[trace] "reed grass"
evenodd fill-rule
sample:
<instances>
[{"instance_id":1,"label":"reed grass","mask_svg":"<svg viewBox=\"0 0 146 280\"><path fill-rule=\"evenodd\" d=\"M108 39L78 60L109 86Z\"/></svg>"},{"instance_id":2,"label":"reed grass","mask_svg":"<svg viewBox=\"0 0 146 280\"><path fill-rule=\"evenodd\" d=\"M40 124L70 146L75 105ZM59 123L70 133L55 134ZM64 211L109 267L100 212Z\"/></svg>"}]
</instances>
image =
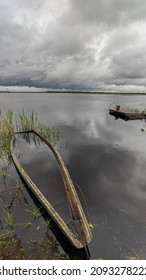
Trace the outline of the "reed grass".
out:
<instances>
[{"instance_id":1,"label":"reed grass","mask_svg":"<svg viewBox=\"0 0 146 280\"><path fill-rule=\"evenodd\" d=\"M23 108L21 112L14 113L10 110L4 113L0 113L0 159L1 159L6 156L10 159L10 148L11 140L14 135L14 132L25 131L34 129L35 130L41 134L46 138L53 144L56 144L59 140L59 130L55 128L49 128L46 124L42 124L38 118L37 113L33 112L34 111L29 112L25 112Z\"/></svg>"},{"instance_id":2,"label":"reed grass","mask_svg":"<svg viewBox=\"0 0 146 280\"><path fill-rule=\"evenodd\" d=\"M27 210L25 211L31 213L32 217L33 215L34 220L36 220L41 216L40 209L40 208L35 207L31 210Z\"/></svg>"},{"instance_id":3,"label":"reed grass","mask_svg":"<svg viewBox=\"0 0 146 280\"><path fill-rule=\"evenodd\" d=\"M42 124L38 118L37 113L32 112L26 113L23 108L22 111L17 114L16 117L16 122L15 120L16 127L16 131L25 131L33 129L37 131L37 132L41 134L46 138L53 144L55 144L59 139L59 129L55 128L49 128L46 124Z\"/></svg>"},{"instance_id":4,"label":"reed grass","mask_svg":"<svg viewBox=\"0 0 146 280\"><path fill-rule=\"evenodd\" d=\"M10 146L11 140L14 134L13 118L13 114L11 110L8 110L3 116L1 113L0 118L0 158L3 158L4 154L7 154L8 158L10 155Z\"/></svg>"},{"instance_id":5,"label":"reed grass","mask_svg":"<svg viewBox=\"0 0 146 280\"><path fill-rule=\"evenodd\" d=\"M3 212L2 216L5 222L6 222L6 226L10 228L13 228L14 226L14 222L12 214L10 211L10 210L7 206L6 209L2 209L3 211Z\"/></svg>"},{"instance_id":6,"label":"reed grass","mask_svg":"<svg viewBox=\"0 0 146 280\"><path fill-rule=\"evenodd\" d=\"M136 113L141 113L146 114L146 108L144 109L137 108L133 108L129 111Z\"/></svg>"}]
</instances>

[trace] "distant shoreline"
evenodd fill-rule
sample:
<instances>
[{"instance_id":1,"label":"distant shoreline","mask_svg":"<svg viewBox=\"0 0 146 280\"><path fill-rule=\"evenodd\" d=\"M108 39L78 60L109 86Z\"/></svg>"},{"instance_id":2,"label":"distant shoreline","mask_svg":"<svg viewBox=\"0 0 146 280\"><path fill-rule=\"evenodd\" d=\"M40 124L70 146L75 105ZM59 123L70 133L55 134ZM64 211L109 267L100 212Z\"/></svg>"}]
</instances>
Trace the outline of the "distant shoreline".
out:
<instances>
[{"instance_id":1,"label":"distant shoreline","mask_svg":"<svg viewBox=\"0 0 146 280\"><path fill-rule=\"evenodd\" d=\"M132 92L134 93L122 92L101 92L79 91L44 91L40 92L36 91L25 91L27 92L23 91L22 92L20 91L0 91L0 94L4 94L5 93L9 94L13 93L22 94L31 94L35 93L44 94L44 93L49 94L60 94L64 93L69 94L86 94L90 95L90 94L94 95L92 94L101 95L146 95L146 93L136 93Z\"/></svg>"}]
</instances>

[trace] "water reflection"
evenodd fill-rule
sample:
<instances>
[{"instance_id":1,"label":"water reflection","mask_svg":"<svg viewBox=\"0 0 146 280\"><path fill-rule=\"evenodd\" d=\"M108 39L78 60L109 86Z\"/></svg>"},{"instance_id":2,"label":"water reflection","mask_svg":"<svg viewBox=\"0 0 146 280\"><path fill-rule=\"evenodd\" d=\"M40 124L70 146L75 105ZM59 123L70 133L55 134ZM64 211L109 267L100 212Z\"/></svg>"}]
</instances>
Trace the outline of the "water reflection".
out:
<instances>
[{"instance_id":1,"label":"water reflection","mask_svg":"<svg viewBox=\"0 0 146 280\"><path fill-rule=\"evenodd\" d=\"M85 196L92 223L95 225L94 236L94 240L89 247L93 257L98 257L118 259L127 258L128 256L137 255L138 258L145 258L146 253L143 247L145 243L146 223L146 218L145 214L146 208L146 182L145 173L146 161L142 156L142 147L136 142L138 138L144 140L136 129L136 126L132 132L132 127L124 127L120 132L122 121L120 124L116 124L118 129L116 131L114 125L109 128L96 125L97 134L87 133L87 125L84 126L62 127L64 133L68 131L70 135L66 153L67 153L66 160L73 178L81 188ZM128 143L132 143L131 147ZM134 134L136 137L132 138Z\"/></svg>"},{"instance_id":2,"label":"water reflection","mask_svg":"<svg viewBox=\"0 0 146 280\"><path fill-rule=\"evenodd\" d=\"M87 212L94 227L94 238L89 247L91 258L118 259L124 259L132 257L142 259L146 259L146 242L145 238L146 232L146 178L145 174L146 166L146 132L141 133L141 128L146 126L142 121L126 122L122 120L115 120L106 114L108 109L112 103L118 102L124 110L129 110L136 108L145 109L146 100L145 96L117 96L79 95L69 95L65 94L55 95L36 94L30 95L19 95L12 94L8 100L2 100L1 106L14 108L14 110L21 110L22 106L28 110L35 110L41 118L41 120L49 125L58 127L62 136L59 149L66 163L72 178L79 186L85 197L86 203L78 187L77 188L85 210ZM37 145L38 155L34 160L39 163L38 167L32 166L32 162L24 150L24 163L28 168L31 164L31 175L36 175L36 168L42 167L42 171L38 172L47 179L52 174L48 174L50 167L46 164L45 155L45 151L41 150L41 146ZM31 144L31 153L35 147ZM55 172L52 168L50 172ZM53 173L57 178L57 173ZM57 195L59 200L60 194ZM39 175L36 179L39 180Z\"/></svg>"}]
</instances>

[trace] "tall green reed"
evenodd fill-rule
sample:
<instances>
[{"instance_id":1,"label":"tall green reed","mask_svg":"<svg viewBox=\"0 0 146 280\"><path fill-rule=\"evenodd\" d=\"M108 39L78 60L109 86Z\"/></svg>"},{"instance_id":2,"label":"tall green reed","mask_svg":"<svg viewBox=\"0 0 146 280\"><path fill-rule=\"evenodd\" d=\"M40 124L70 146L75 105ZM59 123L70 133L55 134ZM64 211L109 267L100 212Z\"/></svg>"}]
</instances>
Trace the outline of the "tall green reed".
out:
<instances>
[{"instance_id":1,"label":"tall green reed","mask_svg":"<svg viewBox=\"0 0 146 280\"><path fill-rule=\"evenodd\" d=\"M10 110L4 113L1 112L0 117L0 160L3 156L5 157L6 155L9 159L10 157L10 148L11 140L14 135L14 131L25 131L34 129L35 130L41 134L46 138L53 144L57 143L59 139L59 129L53 128L49 128L46 124L42 124L38 118L38 114L32 111L30 112L26 112L23 108L21 112L14 113Z\"/></svg>"},{"instance_id":2,"label":"tall green reed","mask_svg":"<svg viewBox=\"0 0 146 280\"><path fill-rule=\"evenodd\" d=\"M59 129L55 128L49 128L46 124L42 124L38 118L38 114L32 111L27 113L26 113L23 108L22 111L17 114L16 117L15 123L16 125L16 130L19 131L25 131L33 129L37 131L37 132L41 134L50 141L50 142L55 144L59 139Z\"/></svg>"},{"instance_id":3,"label":"tall green reed","mask_svg":"<svg viewBox=\"0 0 146 280\"><path fill-rule=\"evenodd\" d=\"M11 212L10 211L10 210L7 206L6 208L1 210L3 210L3 212L2 216L5 222L7 227L12 228L13 228L15 224L14 223L13 217Z\"/></svg>"},{"instance_id":4,"label":"tall green reed","mask_svg":"<svg viewBox=\"0 0 146 280\"><path fill-rule=\"evenodd\" d=\"M10 110L8 110L5 114L1 114L0 117L0 157L1 159L4 155L5 153L9 158L10 154L10 146L11 140L14 134L13 116L13 112Z\"/></svg>"}]
</instances>

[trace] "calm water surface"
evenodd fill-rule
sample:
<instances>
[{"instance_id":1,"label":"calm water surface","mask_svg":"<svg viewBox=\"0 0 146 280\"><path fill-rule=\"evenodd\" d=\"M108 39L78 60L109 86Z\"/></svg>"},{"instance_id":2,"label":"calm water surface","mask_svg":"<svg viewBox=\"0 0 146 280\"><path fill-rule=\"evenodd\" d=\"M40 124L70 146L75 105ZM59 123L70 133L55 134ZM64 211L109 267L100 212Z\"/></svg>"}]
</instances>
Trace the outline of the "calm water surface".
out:
<instances>
[{"instance_id":1,"label":"calm water surface","mask_svg":"<svg viewBox=\"0 0 146 280\"><path fill-rule=\"evenodd\" d=\"M146 150L146 124L142 121L130 121L116 120L111 116L109 116L107 111L109 107L114 108L118 102L124 110L129 110L135 108L142 109L146 109L146 96L140 96L91 95L57 94L14 94L0 93L0 109L5 110L9 108L15 111L20 111L23 107L26 111L35 110L42 121L50 126L58 127L61 135L61 143L58 148L63 157L72 178L80 188L76 187L89 220L94 226L94 236L93 240L89 245L91 258L116 259L126 259L131 257L135 257L139 259L146 259ZM37 147L38 154L33 155L34 147L31 143L30 151L31 149L30 157L26 152L24 153L23 162L25 166L41 185L41 178L46 178L41 187L48 195L52 195L52 198L66 219L68 218L66 208L66 204L61 191L57 191L57 188L49 194L44 186L48 179L51 187L56 186L56 182L51 181L53 173L59 181L59 174L53 162L50 168L50 163L47 161L45 148ZM17 206L17 213L15 215L20 217L19 207L23 208L23 204ZM38 176L38 171L41 166L41 170ZM34 164L31 170L32 160ZM81 192L83 192L85 199L83 197ZM145 131L141 132L142 127ZM25 149L25 143L22 147ZM39 161L39 165L35 164Z\"/></svg>"}]
</instances>

